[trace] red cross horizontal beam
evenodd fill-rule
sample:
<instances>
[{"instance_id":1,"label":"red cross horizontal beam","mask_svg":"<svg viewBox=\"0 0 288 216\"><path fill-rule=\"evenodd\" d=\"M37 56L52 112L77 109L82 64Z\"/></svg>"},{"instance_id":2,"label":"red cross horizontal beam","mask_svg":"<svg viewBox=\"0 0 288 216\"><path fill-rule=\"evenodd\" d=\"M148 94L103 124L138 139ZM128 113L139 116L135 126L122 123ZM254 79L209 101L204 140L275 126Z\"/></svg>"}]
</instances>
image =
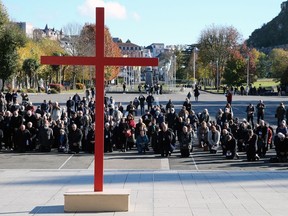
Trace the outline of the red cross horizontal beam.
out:
<instances>
[{"instance_id":1,"label":"red cross horizontal beam","mask_svg":"<svg viewBox=\"0 0 288 216\"><path fill-rule=\"evenodd\" d=\"M158 59L154 58L137 58L109 57L100 58L96 57L87 57L61 56L41 56L41 63L44 64L51 64L52 61L54 65L97 65L102 64L106 66L137 66L158 65Z\"/></svg>"}]
</instances>

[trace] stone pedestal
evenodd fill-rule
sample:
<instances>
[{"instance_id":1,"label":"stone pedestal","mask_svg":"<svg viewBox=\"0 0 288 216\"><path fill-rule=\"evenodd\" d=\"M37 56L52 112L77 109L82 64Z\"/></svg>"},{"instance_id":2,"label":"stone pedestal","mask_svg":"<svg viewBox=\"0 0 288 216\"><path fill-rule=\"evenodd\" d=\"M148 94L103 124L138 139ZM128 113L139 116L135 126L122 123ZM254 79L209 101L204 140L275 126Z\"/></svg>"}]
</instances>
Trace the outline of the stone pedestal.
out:
<instances>
[{"instance_id":1,"label":"stone pedestal","mask_svg":"<svg viewBox=\"0 0 288 216\"><path fill-rule=\"evenodd\" d=\"M93 190L83 189L84 190L78 189L80 190L70 190L64 194L64 211L67 212L116 212L127 211L129 210L130 196L130 191L122 189L111 189L105 190L101 192L94 192Z\"/></svg>"}]
</instances>

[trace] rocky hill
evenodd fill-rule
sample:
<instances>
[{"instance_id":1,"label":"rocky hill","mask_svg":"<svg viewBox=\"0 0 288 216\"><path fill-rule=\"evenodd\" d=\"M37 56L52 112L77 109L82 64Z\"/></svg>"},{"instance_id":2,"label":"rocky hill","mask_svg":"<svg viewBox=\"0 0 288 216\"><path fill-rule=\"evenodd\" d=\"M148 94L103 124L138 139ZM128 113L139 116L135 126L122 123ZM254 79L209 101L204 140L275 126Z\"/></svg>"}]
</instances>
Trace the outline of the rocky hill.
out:
<instances>
[{"instance_id":1,"label":"rocky hill","mask_svg":"<svg viewBox=\"0 0 288 216\"><path fill-rule=\"evenodd\" d=\"M260 29L256 29L251 35L247 41L247 45L262 49L264 48L277 46L284 45L288 44L288 1L281 3L281 11L278 16L277 16L269 22L263 25Z\"/></svg>"}]
</instances>

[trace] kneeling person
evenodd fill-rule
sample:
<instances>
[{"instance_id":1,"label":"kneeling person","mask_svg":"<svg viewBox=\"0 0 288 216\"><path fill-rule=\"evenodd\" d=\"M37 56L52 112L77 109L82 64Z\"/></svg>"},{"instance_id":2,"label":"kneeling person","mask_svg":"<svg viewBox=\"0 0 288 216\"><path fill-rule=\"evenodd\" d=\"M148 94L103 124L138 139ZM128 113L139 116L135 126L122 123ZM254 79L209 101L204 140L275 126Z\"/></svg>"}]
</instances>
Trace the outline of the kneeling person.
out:
<instances>
[{"instance_id":1,"label":"kneeling person","mask_svg":"<svg viewBox=\"0 0 288 216\"><path fill-rule=\"evenodd\" d=\"M179 142L180 140L180 149L181 157L189 157L190 153L192 150L192 134L188 129L185 125L183 128L183 132L181 134Z\"/></svg>"},{"instance_id":2,"label":"kneeling person","mask_svg":"<svg viewBox=\"0 0 288 216\"><path fill-rule=\"evenodd\" d=\"M226 143L226 154L225 152L226 159L232 159L236 158L238 159L239 157L236 151L236 140L233 136L229 135L228 136Z\"/></svg>"},{"instance_id":3,"label":"kneeling person","mask_svg":"<svg viewBox=\"0 0 288 216\"><path fill-rule=\"evenodd\" d=\"M146 135L144 130L140 130L140 134L138 135L136 139L136 143L138 151L139 154L143 153L145 154L147 149L148 150L149 150L148 146L149 142L148 136Z\"/></svg>"},{"instance_id":4,"label":"kneeling person","mask_svg":"<svg viewBox=\"0 0 288 216\"><path fill-rule=\"evenodd\" d=\"M216 153L219 147L220 139L220 133L213 124L211 127L211 129L208 133L208 142L210 153Z\"/></svg>"}]
</instances>

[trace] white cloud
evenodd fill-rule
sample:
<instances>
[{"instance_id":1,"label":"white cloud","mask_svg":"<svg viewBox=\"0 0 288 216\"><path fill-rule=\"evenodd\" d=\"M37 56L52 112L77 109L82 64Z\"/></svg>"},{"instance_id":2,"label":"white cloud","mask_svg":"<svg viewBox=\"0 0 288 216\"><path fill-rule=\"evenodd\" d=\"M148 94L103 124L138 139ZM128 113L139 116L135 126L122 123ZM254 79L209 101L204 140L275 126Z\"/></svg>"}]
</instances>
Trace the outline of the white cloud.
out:
<instances>
[{"instance_id":1,"label":"white cloud","mask_svg":"<svg viewBox=\"0 0 288 216\"><path fill-rule=\"evenodd\" d=\"M111 1L104 2L106 1L103 0L85 0L85 1L82 5L78 7L78 11L79 11L81 15L83 15L91 17L95 17L95 8L98 7L104 7L105 9L105 14L107 18L122 19L126 19L127 16L126 7L117 2Z\"/></svg>"},{"instance_id":2,"label":"white cloud","mask_svg":"<svg viewBox=\"0 0 288 216\"><path fill-rule=\"evenodd\" d=\"M136 12L133 12L132 15L133 19L137 21L140 21L141 19L140 15Z\"/></svg>"}]
</instances>

